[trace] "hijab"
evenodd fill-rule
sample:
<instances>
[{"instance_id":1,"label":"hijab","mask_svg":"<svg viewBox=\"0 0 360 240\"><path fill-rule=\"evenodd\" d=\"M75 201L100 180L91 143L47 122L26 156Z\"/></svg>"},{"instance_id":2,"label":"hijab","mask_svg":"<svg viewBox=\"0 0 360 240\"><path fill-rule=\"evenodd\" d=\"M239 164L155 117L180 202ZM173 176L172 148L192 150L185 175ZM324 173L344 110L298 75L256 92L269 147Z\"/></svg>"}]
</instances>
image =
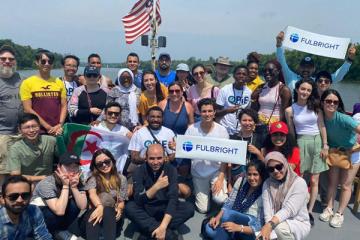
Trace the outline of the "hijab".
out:
<instances>
[{"instance_id":1,"label":"hijab","mask_svg":"<svg viewBox=\"0 0 360 240\"><path fill-rule=\"evenodd\" d=\"M274 151L267 154L264 161L266 166L268 166L269 161L272 160L276 161L283 164L283 170L285 175L283 179L281 180L277 180L273 178L270 173L270 177L267 180L269 184L270 192L269 190L270 196L270 197L274 205L274 207L275 213L279 211L282 207L282 204L289 190L294 182L298 176L291 168L287 161L287 160L283 154L279 152L275 151Z\"/></svg>"}]
</instances>

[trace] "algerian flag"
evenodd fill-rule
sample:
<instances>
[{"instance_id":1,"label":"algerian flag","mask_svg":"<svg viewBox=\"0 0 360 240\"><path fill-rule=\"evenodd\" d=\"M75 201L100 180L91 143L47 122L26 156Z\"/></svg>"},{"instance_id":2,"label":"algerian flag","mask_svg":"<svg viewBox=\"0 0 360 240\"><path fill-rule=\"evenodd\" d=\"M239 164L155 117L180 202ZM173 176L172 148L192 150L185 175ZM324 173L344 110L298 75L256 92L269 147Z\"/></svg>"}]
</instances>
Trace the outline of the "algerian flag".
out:
<instances>
[{"instance_id":1,"label":"algerian flag","mask_svg":"<svg viewBox=\"0 0 360 240\"><path fill-rule=\"evenodd\" d=\"M103 130L98 128L85 125L70 123L66 123L63 128L63 135L58 137L57 138L57 143L60 155L67 151L72 151L80 157L81 169L85 177L88 177L90 170L90 164L93 154L99 149L105 148L109 150L113 155L116 161L116 165L118 172L122 172L128 155L128 148L129 140L127 137L117 133Z\"/></svg>"}]
</instances>

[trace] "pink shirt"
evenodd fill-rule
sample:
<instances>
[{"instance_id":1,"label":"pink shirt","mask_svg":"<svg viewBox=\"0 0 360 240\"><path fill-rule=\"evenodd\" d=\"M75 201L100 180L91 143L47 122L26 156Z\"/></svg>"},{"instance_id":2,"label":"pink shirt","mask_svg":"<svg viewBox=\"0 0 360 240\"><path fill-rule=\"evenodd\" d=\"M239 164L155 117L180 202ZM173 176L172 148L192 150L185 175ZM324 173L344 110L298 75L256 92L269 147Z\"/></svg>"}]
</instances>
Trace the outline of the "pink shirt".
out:
<instances>
[{"instance_id":1,"label":"pink shirt","mask_svg":"<svg viewBox=\"0 0 360 240\"><path fill-rule=\"evenodd\" d=\"M198 93L196 87L196 85L193 85L189 88L187 98L188 100L192 105L194 109L196 114L200 114L199 110L197 106L197 103L202 99ZM220 90L218 87L214 87L208 89L204 98L210 98L212 97L216 100ZM213 88L213 93L211 93L212 91Z\"/></svg>"}]
</instances>

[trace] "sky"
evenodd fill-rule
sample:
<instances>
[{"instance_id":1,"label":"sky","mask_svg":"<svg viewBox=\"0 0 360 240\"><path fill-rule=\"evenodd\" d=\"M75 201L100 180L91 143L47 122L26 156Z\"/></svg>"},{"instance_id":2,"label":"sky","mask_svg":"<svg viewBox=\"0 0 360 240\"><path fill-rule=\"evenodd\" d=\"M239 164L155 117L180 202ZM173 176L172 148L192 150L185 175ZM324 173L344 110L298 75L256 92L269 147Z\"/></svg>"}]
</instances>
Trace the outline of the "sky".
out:
<instances>
[{"instance_id":1,"label":"sky","mask_svg":"<svg viewBox=\"0 0 360 240\"><path fill-rule=\"evenodd\" d=\"M159 35L167 36L167 47L159 49L156 53L169 52L172 58L179 60L193 57L206 59L210 57L227 56L232 60L236 61L244 59L249 52L271 53L275 51L275 36L288 25L294 26L309 31L332 36L351 38L353 42L360 42L360 32L358 14L360 7L360 1L352 0L337 1L321 0L304 0L298 1L282 0L160 0L162 23L159 29ZM28 45L34 48L43 48L63 54L75 54L85 61L90 53L96 52L102 56L103 62L124 62L129 52L137 52L142 60L150 60L150 49L141 45L139 39L130 45L125 44L124 30L121 18L128 13L137 0L63 0L59 1L39 0L15 0L1 2L2 15L0 21L0 39L11 39L16 43L23 45Z\"/></svg>"}]
</instances>

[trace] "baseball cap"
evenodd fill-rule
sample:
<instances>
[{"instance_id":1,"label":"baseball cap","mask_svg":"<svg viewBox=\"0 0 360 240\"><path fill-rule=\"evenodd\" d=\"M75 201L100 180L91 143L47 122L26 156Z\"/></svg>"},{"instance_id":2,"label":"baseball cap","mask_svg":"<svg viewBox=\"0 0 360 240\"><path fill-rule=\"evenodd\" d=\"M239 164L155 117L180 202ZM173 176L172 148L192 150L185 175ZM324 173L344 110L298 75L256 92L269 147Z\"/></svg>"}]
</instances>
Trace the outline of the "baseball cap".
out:
<instances>
[{"instance_id":1,"label":"baseball cap","mask_svg":"<svg viewBox=\"0 0 360 240\"><path fill-rule=\"evenodd\" d=\"M95 67L91 66L86 66L84 70L84 75L93 74L100 75L99 69Z\"/></svg>"},{"instance_id":2,"label":"baseball cap","mask_svg":"<svg viewBox=\"0 0 360 240\"><path fill-rule=\"evenodd\" d=\"M171 60L170 54L166 53L162 53L160 54L158 59L163 58L161 57L165 57Z\"/></svg>"},{"instance_id":3,"label":"baseball cap","mask_svg":"<svg viewBox=\"0 0 360 240\"><path fill-rule=\"evenodd\" d=\"M184 71L189 72L190 70L189 71L189 66L188 65L184 63L181 63L177 65L176 70L177 71Z\"/></svg>"},{"instance_id":4,"label":"baseball cap","mask_svg":"<svg viewBox=\"0 0 360 240\"><path fill-rule=\"evenodd\" d=\"M309 56L304 57L301 61L300 64L301 65L309 65L313 66L315 65L313 59Z\"/></svg>"},{"instance_id":5,"label":"baseball cap","mask_svg":"<svg viewBox=\"0 0 360 240\"><path fill-rule=\"evenodd\" d=\"M72 164L73 163L81 165L80 164L80 158L75 154L71 152L66 152L60 156L59 160L59 164L64 165Z\"/></svg>"},{"instance_id":6,"label":"baseball cap","mask_svg":"<svg viewBox=\"0 0 360 240\"><path fill-rule=\"evenodd\" d=\"M279 132L284 134L288 134L289 130L288 132L288 126L286 125L287 124L281 121L277 121L279 122L275 122L270 125L270 131L269 129L270 134L276 133Z\"/></svg>"}]
</instances>

